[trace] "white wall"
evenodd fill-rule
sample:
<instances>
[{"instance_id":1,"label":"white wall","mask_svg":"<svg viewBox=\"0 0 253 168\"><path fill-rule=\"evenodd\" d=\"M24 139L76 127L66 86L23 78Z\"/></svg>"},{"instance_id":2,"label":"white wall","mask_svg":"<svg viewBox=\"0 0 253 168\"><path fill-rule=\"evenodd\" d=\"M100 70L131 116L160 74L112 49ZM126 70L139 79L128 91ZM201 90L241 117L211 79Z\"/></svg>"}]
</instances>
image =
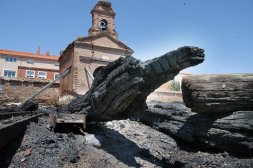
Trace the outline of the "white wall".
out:
<instances>
[{"instance_id":1,"label":"white wall","mask_svg":"<svg viewBox=\"0 0 253 168\"><path fill-rule=\"evenodd\" d=\"M18 65L19 67L19 63L18 59L16 62L9 62L5 61L6 56L4 55L0 55L0 76L4 76L4 70L9 70L16 71L16 75L17 75Z\"/></svg>"},{"instance_id":2,"label":"white wall","mask_svg":"<svg viewBox=\"0 0 253 168\"><path fill-rule=\"evenodd\" d=\"M25 57L12 56L6 55L1 55L0 53L0 76L4 76L4 70L9 70L16 71L16 75L17 74L18 68L18 66L32 67L39 68L52 69L59 70L59 66L55 66L55 63L58 61L45 60L37 59L33 59ZM6 56L7 57L14 57L16 58L16 62L11 62L5 61ZM30 64L26 62L29 60L33 60L34 62L34 64Z\"/></svg>"}]
</instances>

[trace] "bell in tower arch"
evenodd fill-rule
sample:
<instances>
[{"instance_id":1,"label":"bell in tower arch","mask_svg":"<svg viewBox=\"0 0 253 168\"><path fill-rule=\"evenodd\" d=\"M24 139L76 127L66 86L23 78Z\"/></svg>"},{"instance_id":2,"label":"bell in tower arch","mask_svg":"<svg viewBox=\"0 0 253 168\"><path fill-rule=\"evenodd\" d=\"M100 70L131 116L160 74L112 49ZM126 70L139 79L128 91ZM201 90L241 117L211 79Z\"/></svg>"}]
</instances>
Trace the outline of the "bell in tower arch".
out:
<instances>
[{"instance_id":1,"label":"bell in tower arch","mask_svg":"<svg viewBox=\"0 0 253 168\"><path fill-rule=\"evenodd\" d=\"M99 26L100 30L102 30L103 31L107 29L108 22L106 21L108 20L103 19L99 22Z\"/></svg>"}]
</instances>

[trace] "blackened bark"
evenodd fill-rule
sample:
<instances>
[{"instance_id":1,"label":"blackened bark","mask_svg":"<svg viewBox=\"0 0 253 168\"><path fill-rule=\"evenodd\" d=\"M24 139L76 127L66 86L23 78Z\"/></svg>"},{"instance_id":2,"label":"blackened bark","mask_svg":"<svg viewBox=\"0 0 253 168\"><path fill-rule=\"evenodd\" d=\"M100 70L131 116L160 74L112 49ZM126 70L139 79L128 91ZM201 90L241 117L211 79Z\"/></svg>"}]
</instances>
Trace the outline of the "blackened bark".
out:
<instances>
[{"instance_id":1,"label":"blackened bark","mask_svg":"<svg viewBox=\"0 0 253 168\"><path fill-rule=\"evenodd\" d=\"M201 146L205 149L208 149L220 151L225 151L233 154L237 154L247 156L253 156L253 111L239 111L217 115L199 114L191 112L191 110L187 108L181 103L170 103L152 102L148 104L148 108L140 115L139 120L145 124L154 127L160 131L172 136L176 137L184 141L194 145Z\"/></svg>"},{"instance_id":2,"label":"blackened bark","mask_svg":"<svg viewBox=\"0 0 253 168\"><path fill-rule=\"evenodd\" d=\"M191 108L193 112L202 113L222 113L238 111L253 111L253 74L224 74L222 75L195 75L187 77L184 77L182 81L182 85L183 99L187 107Z\"/></svg>"},{"instance_id":3,"label":"blackened bark","mask_svg":"<svg viewBox=\"0 0 253 168\"><path fill-rule=\"evenodd\" d=\"M108 64L107 66L96 69L94 73L94 81L90 90L83 96L81 96L70 103L67 110L72 113L76 112L88 114L87 115L88 120L104 121L120 119L125 119L132 115L144 110L146 106L146 99L149 94L166 82L173 79L179 72L179 71L188 67L197 65L204 61L204 50L196 47L181 47L162 56L154 59L143 62L132 57L121 58Z\"/></svg>"}]
</instances>

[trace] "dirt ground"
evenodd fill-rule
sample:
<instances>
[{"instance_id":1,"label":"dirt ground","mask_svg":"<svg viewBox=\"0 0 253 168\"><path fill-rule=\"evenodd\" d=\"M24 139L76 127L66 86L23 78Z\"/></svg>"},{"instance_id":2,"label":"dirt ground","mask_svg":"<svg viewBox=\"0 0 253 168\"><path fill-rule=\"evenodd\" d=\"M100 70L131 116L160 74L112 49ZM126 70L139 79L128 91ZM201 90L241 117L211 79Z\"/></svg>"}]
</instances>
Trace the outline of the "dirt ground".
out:
<instances>
[{"instance_id":1,"label":"dirt ground","mask_svg":"<svg viewBox=\"0 0 253 168\"><path fill-rule=\"evenodd\" d=\"M114 121L103 123L91 123L87 125L89 127L83 132L77 127L66 127L55 133L47 129L48 117L44 116L39 119L39 123L31 123L27 128L26 132L9 145L0 151L0 167L31 168L55 168L59 167L96 168L107 168L146 167L146 168L155 167L225 167L229 168L234 167L253 167L253 158L241 158L230 156L225 152L221 153L208 151L187 145L171 137L143 124L136 121L126 120Z\"/></svg>"}]
</instances>

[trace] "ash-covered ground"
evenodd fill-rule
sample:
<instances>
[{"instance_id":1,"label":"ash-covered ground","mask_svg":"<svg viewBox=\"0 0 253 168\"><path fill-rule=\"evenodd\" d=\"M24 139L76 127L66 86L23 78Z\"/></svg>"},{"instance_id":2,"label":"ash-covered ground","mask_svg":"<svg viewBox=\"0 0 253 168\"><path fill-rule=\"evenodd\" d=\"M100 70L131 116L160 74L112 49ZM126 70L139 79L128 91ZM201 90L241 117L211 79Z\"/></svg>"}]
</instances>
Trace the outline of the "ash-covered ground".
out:
<instances>
[{"instance_id":1,"label":"ash-covered ground","mask_svg":"<svg viewBox=\"0 0 253 168\"><path fill-rule=\"evenodd\" d=\"M225 152L219 153L194 147L176 140L171 137L143 124L136 121L126 120L114 121L102 123L91 123L87 125L87 129L83 132L77 127L66 127L55 133L47 129L48 121L48 117L44 116L39 119L39 123L30 123L25 133L10 144L0 151L0 167L31 168L55 168L59 167L102 168L110 168L115 167L119 168L130 167L206 167L253 167L253 158L240 158L232 156Z\"/></svg>"}]
</instances>

